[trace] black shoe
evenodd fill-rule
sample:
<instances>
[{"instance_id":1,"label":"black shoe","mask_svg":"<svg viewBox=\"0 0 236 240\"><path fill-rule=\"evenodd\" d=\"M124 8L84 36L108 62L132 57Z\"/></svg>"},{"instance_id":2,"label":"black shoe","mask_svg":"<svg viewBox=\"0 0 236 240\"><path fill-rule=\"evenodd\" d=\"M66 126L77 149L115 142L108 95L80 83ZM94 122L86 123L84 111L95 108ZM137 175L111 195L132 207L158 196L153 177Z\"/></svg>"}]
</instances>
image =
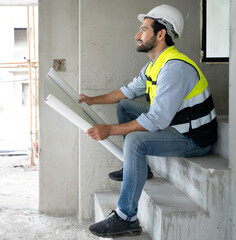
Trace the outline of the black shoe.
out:
<instances>
[{"instance_id":1,"label":"black shoe","mask_svg":"<svg viewBox=\"0 0 236 240\"><path fill-rule=\"evenodd\" d=\"M139 223L138 219L132 222L129 222L124 220L120 218L114 210L110 213L110 216L113 212L114 214L108 218L104 220L94 224L89 227L90 232L97 236L105 238L114 238L123 235L128 236L132 236L140 234L142 231L142 229Z\"/></svg>"},{"instance_id":2,"label":"black shoe","mask_svg":"<svg viewBox=\"0 0 236 240\"><path fill-rule=\"evenodd\" d=\"M116 181L123 181L123 168L120 170L109 173L109 178ZM148 164L148 172L147 179L149 179L153 178L153 174Z\"/></svg>"}]
</instances>

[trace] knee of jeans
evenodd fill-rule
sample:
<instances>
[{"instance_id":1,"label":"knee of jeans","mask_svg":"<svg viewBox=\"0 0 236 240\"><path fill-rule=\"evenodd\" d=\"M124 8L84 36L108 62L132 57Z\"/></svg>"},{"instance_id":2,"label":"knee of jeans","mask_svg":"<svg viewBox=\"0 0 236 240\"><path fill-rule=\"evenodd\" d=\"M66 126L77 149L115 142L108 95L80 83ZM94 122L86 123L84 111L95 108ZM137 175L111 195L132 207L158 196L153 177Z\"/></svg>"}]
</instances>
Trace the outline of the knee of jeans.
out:
<instances>
[{"instance_id":1,"label":"knee of jeans","mask_svg":"<svg viewBox=\"0 0 236 240\"><path fill-rule=\"evenodd\" d=\"M125 103L128 99L123 99L117 104L116 111L117 116L123 115L124 113L124 109L125 111L124 107Z\"/></svg>"},{"instance_id":2,"label":"knee of jeans","mask_svg":"<svg viewBox=\"0 0 236 240\"><path fill-rule=\"evenodd\" d=\"M147 152L146 147L143 141L142 142L141 134L143 133L137 132L132 132L128 134L127 134L125 138L124 146L125 150L132 151L137 151L137 153L141 154L145 154Z\"/></svg>"},{"instance_id":3,"label":"knee of jeans","mask_svg":"<svg viewBox=\"0 0 236 240\"><path fill-rule=\"evenodd\" d=\"M117 108L116 108L118 112L122 110L124 108L125 102L129 99L123 99L119 101L117 105Z\"/></svg>"}]
</instances>

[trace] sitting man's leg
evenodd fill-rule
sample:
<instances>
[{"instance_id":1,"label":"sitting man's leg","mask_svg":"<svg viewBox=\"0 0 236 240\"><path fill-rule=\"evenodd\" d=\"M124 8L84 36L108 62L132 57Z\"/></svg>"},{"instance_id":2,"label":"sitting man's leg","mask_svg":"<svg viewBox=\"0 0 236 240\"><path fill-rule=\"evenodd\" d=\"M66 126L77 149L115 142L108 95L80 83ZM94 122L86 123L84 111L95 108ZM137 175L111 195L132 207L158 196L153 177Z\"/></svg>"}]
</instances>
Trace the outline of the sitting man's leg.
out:
<instances>
[{"instance_id":1,"label":"sitting man's leg","mask_svg":"<svg viewBox=\"0 0 236 240\"><path fill-rule=\"evenodd\" d=\"M136 101L136 100L123 99L117 104L117 108L116 112L118 121L120 124L123 123L129 122L136 119L139 116L143 113L147 113L149 111L150 105L149 103L145 102ZM119 181L123 181L123 167L122 169L110 173L109 176L112 180ZM151 179L153 176L153 174L148 164L148 172L147 179Z\"/></svg>"},{"instance_id":2,"label":"sitting man's leg","mask_svg":"<svg viewBox=\"0 0 236 240\"><path fill-rule=\"evenodd\" d=\"M132 132L126 136L124 146L124 180L120 197L118 202L118 206L114 215L98 223L91 225L89 230L94 234L100 236L112 237L122 235L133 235L138 234L142 231L137 218L138 204L142 190L147 178L147 168L146 155L161 156L172 157L170 156L181 157L192 157L205 155L211 148L211 146L205 148L201 148L190 139L184 136L173 128L169 127L167 129L156 132Z\"/></svg>"}]
</instances>

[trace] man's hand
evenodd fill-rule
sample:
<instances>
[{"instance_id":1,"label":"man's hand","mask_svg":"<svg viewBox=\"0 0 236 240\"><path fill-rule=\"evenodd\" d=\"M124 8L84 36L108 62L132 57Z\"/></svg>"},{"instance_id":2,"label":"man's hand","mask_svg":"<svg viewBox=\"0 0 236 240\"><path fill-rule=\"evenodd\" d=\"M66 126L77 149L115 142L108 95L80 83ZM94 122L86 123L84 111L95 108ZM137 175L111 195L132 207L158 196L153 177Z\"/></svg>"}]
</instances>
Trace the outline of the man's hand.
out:
<instances>
[{"instance_id":1,"label":"man's hand","mask_svg":"<svg viewBox=\"0 0 236 240\"><path fill-rule=\"evenodd\" d=\"M79 104L83 102L86 102L89 106L92 105L92 101L93 97L89 97L83 94L80 94L81 99L78 101Z\"/></svg>"},{"instance_id":2,"label":"man's hand","mask_svg":"<svg viewBox=\"0 0 236 240\"><path fill-rule=\"evenodd\" d=\"M94 126L86 131L86 134L91 138L96 141L105 139L109 137L110 135L110 125L98 124Z\"/></svg>"}]
</instances>

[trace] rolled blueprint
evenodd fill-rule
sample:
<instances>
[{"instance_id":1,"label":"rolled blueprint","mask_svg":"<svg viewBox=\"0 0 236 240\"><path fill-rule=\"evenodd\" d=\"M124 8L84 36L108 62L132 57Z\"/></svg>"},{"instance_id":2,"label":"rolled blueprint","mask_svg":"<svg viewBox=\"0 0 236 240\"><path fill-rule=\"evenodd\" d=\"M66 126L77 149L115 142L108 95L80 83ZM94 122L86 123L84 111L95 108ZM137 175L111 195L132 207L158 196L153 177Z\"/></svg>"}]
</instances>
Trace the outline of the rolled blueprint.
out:
<instances>
[{"instance_id":1,"label":"rolled blueprint","mask_svg":"<svg viewBox=\"0 0 236 240\"><path fill-rule=\"evenodd\" d=\"M75 107L68 106L62 102L57 98L53 95L51 94L46 97L45 102L51 107L59 113L78 127L84 131L86 131L90 128L93 126L81 117L73 110L71 110ZM114 143L109 139L108 138L103 140L97 141L100 143L105 147L118 158L122 161L123 161L123 153L121 149Z\"/></svg>"},{"instance_id":2,"label":"rolled blueprint","mask_svg":"<svg viewBox=\"0 0 236 240\"><path fill-rule=\"evenodd\" d=\"M81 98L75 90L62 78L60 76L53 68L51 68L48 73L48 76L63 90L66 94L72 98L74 102L78 103L79 99L81 99ZM80 105L82 108L93 121L97 124L106 124L98 115L87 103L83 102Z\"/></svg>"},{"instance_id":3,"label":"rolled blueprint","mask_svg":"<svg viewBox=\"0 0 236 240\"><path fill-rule=\"evenodd\" d=\"M49 95L53 95L65 105L71 109L73 109L74 112L86 121L92 125L94 125L96 124L85 112L81 107L80 104L77 103L62 90L59 85L57 85L55 81L54 81L47 75L46 75L44 80L43 87L44 99L46 99Z\"/></svg>"}]
</instances>

